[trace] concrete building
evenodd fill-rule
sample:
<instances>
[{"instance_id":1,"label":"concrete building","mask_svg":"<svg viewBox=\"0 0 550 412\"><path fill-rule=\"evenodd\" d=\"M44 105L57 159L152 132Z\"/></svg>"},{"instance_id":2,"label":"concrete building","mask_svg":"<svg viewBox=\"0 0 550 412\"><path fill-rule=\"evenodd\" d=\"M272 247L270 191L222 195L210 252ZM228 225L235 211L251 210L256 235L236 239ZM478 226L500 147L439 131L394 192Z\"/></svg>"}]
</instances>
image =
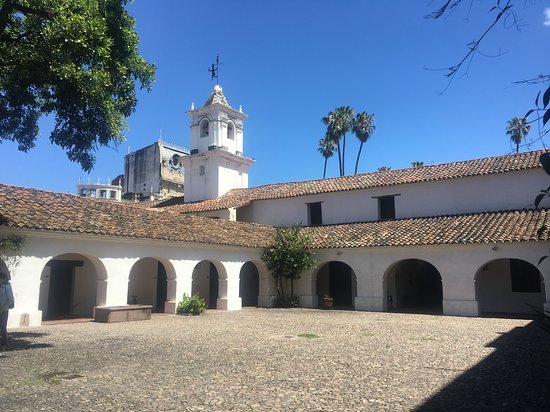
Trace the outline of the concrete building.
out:
<instances>
[{"instance_id":1,"label":"concrete building","mask_svg":"<svg viewBox=\"0 0 550 412\"><path fill-rule=\"evenodd\" d=\"M120 179L116 182L112 182L108 179L107 183L101 183L99 178L97 183L91 183L89 180L88 183L81 183L80 180L77 186L77 195L87 197L98 199L117 201L122 201L122 185L120 185Z\"/></svg>"},{"instance_id":2,"label":"concrete building","mask_svg":"<svg viewBox=\"0 0 550 412\"><path fill-rule=\"evenodd\" d=\"M39 324L44 319L75 316L91 316L94 306L114 306L135 303L151 304L157 311L173 313L183 294L200 293L212 308L237 310L244 306L271 306L275 295L274 280L261 260L262 251L274 240L275 226L302 222L318 258L317 267L304 273L294 287L303 307L319 307L325 294L332 296L336 308L376 311L392 310L467 316L529 313L532 307L550 309L550 259L538 261L549 252L549 232L538 233L542 226L550 227L550 215L547 202L534 211L532 201L541 188L548 187L548 177L540 165L538 151L436 165L301 182L286 183L247 188L247 169L253 162L242 154L242 128L245 118L241 112L231 109L218 86L202 108L190 111L192 151L185 161L186 186L193 188L189 199L175 198L148 208L138 203L98 202L88 198L0 184L0 240L19 235L25 242L16 252L4 251L0 266L11 273L17 306L10 312L10 325Z\"/></svg>"},{"instance_id":3,"label":"concrete building","mask_svg":"<svg viewBox=\"0 0 550 412\"><path fill-rule=\"evenodd\" d=\"M124 159L124 198L129 199L148 199L164 199L184 195L184 172L182 160L189 154L189 150L183 146L160 139L158 141L146 147L126 155Z\"/></svg>"}]
</instances>

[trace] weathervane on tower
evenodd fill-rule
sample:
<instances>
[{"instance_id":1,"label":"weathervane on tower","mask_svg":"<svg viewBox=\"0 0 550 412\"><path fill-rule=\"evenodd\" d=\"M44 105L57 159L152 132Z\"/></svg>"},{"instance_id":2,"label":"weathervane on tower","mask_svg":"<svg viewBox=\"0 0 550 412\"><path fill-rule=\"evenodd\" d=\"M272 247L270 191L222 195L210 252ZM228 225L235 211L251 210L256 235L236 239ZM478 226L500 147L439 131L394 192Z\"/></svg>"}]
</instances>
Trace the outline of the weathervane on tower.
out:
<instances>
[{"instance_id":1,"label":"weathervane on tower","mask_svg":"<svg viewBox=\"0 0 550 412\"><path fill-rule=\"evenodd\" d=\"M212 80L216 79L216 84L219 84L219 54L217 54L216 61L216 63L213 63L209 69L207 70L211 73L212 79Z\"/></svg>"}]
</instances>

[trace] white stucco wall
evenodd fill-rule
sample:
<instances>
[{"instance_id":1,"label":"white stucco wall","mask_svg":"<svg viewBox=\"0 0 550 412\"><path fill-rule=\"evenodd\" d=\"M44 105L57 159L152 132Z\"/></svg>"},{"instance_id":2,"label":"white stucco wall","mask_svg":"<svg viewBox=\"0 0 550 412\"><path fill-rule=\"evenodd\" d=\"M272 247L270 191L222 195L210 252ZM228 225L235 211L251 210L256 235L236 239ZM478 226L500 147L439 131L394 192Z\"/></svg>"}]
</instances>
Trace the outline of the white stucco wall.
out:
<instances>
[{"instance_id":1,"label":"white stucco wall","mask_svg":"<svg viewBox=\"0 0 550 412\"><path fill-rule=\"evenodd\" d=\"M273 278L262 263L260 258L262 250L254 249L207 246L93 237L19 231L25 238L19 266L11 270L13 287L16 299L16 306L10 313L10 327L26 324L39 325L43 316L39 304L41 291L40 284L46 265L50 259L61 255L65 258L83 256L93 264L94 271L88 263L76 270L81 271L75 278L82 289L96 287L96 305L127 305L130 272L137 262L161 262L166 269L168 294L165 307L166 311L173 312L177 301L181 300L184 293L191 295L193 272L199 262L204 261L212 262L218 270L219 282L218 309L237 310L241 308L241 299L239 295L239 278L242 267L248 261L254 261L259 271L259 305L268 306L272 304L275 293ZM381 311L387 309L385 280L389 267L405 259L420 259L428 262L436 268L441 276L443 293L443 313L452 315L475 316L479 314L478 299L483 297L476 296L476 273L485 264L496 259L522 259L536 266L540 257L548 253L549 242L531 242L527 243L513 243L468 245L320 250L316 252L320 267L329 261L340 261L349 265L355 274L357 287L354 305L357 310ZM295 290L303 306L316 308L318 300L316 293L316 270L311 270L303 274L301 279L295 283ZM550 258L540 265L546 296L550 296ZM93 303L83 299L80 303L83 309ZM156 287L149 276L151 290ZM518 303L523 298L518 295Z\"/></svg>"},{"instance_id":2,"label":"white stucco wall","mask_svg":"<svg viewBox=\"0 0 550 412\"><path fill-rule=\"evenodd\" d=\"M323 224L332 224L378 220L378 196L396 195L395 206L396 218L401 218L516 209L533 208L534 197L541 189L548 187L548 176L540 169L444 180L433 182L422 182L385 187L269 200L259 200L238 210L238 220L274 225L292 225L297 223L308 224L307 203L322 202L322 210ZM550 205L550 200L546 199L541 206Z\"/></svg>"},{"instance_id":3,"label":"white stucco wall","mask_svg":"<svg viewBox=\"0 0 550 412\"><path fill-rule=\"evenodd\" d=\"M517 258L536 265L541 256L547 255L549 244L545 242L515 243L472 245L454 245L357 249L321 250L316 252L320 268L326 263L332 261L340 261L349 265L355 273L357 280L357 296L355 300L355 309L360 310L378 311L387 310L387 297L385 281L389 270L395 263L408 259L420 259L432 264L438 271L441 276L443 293L443 313L451 315L478 316L479 312L475 288L475 277L478 270L488 262L496 259ZM316 271L314 270L303 275L296 285L302 304L307 307L316 307L318 300L316 293ZM545 261L539 267L545 282L546 296L550 296L550 264Z\"/></svg>"},{"instance_id":4,"label":"white stucco wall","mask_svg":"<svg viewBox=\"0 0 550 412\"><path fill-rule=\"evenodd\" d=\"M191 294L193 269L201 261L213 261L217 266L220 276L218 308L229 310L240 309L239 284L239 275L241 267L248 261L259 261L262 252L258 249L237 248L179 244L164 242L153 242L48 233L41 233L26 231L16 232L26 238L21 252L20 264L14 270L10 270L16 302L15 308L10 311L9 327L22 325L22 318L26 319L24 324L39 325L42 319L42 310L48 305L43 300L47 293L47 289L41 288L41 276L47 274L46 265L51 259L62 255L64 258L81 256L94 262L95 274L91 266L87 264L75 270L75 284L80 288L96 288L96 302L92 303L88 298L83 299L78 295L74 295L80 305L74 309L82 312L91 305L106 305L111 306L126 305L129 293L129 280L132 269L137 262L141 275L146 272L141 265L150 262L150 268L156 274L158 259L164 266L167 273L167 299L164 311L175 312L176 302L182 299L184 293ZM156 295L150 296L156 288L156 276L145 276L145 283L136 284L134 289L140 298L154 300ZM269 282L263 282L260 286L260 294L265 302L271 301ZM41 299L43 308L38 308Z\"/></svg>"}]
</instances>

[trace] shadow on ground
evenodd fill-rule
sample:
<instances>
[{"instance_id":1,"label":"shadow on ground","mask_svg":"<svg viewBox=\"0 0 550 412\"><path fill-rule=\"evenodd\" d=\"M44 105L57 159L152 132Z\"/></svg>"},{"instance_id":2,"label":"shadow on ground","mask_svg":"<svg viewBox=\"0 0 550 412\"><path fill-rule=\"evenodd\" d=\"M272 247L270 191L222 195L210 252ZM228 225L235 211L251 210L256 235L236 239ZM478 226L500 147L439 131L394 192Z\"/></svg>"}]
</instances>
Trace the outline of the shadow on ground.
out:
<instances>
[{"instance_id":1,"label":"shadow on ground","mask_svg":"<svg viewBox=\"0 0 550 412\"><path fill-rule=\"evenodd\" d=\"M457 378L421 405L417 407L415 411L487 411L491 410L500 411L533 411L550 410L550 335L542 330L535 320L524 327L517 327L486 345L497 349L492 354Z\"/></svg>"},{"instance_id":2,"label":"shadow on ground","mask_svg":"<svg viewBox=\"0 0 550 412\"><path fill-rule=\"evenodd\" d=\"M8 345L9 351L14 351L29 350L33 349L53 347L53 345L49 343L36 343L36 338L38 338L49 335L48 333L38 332L25 332L18 331L14 332L9 332L9 343Z\"/></svg>"}]
</instances>

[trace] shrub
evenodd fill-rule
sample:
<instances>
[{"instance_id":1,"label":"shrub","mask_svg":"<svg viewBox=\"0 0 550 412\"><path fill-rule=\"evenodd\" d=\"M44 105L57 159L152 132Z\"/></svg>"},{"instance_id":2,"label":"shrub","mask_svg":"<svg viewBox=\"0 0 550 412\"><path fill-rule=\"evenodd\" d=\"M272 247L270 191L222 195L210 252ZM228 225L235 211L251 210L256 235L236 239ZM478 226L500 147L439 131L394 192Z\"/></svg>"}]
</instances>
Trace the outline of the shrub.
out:
<instances>
[{"instance_id":1,"label":"shrub","mask_svg":"<svg viewBox=\"0 0 550 412\"><path fill-rule=\"evenodd\" d=\"M300 307L300 303L299 298L298 296L294 296L289 298L284 299L277 297L274 301L273 306L277 308L296 308Z\"/></svg>"},{"instance_id":2,"label":"shrub","mask_svg":"<svg viewBox=\"0 0 550 412\"><path fill-rule=\"evenodd\" d=\"M197 294L190 296L186 296L184 293L183 299L178 303L176 311L177 314L184 314L199 315L206 311L207 306L205 300L203 299Z\"/></svg>"}]
</instances>

